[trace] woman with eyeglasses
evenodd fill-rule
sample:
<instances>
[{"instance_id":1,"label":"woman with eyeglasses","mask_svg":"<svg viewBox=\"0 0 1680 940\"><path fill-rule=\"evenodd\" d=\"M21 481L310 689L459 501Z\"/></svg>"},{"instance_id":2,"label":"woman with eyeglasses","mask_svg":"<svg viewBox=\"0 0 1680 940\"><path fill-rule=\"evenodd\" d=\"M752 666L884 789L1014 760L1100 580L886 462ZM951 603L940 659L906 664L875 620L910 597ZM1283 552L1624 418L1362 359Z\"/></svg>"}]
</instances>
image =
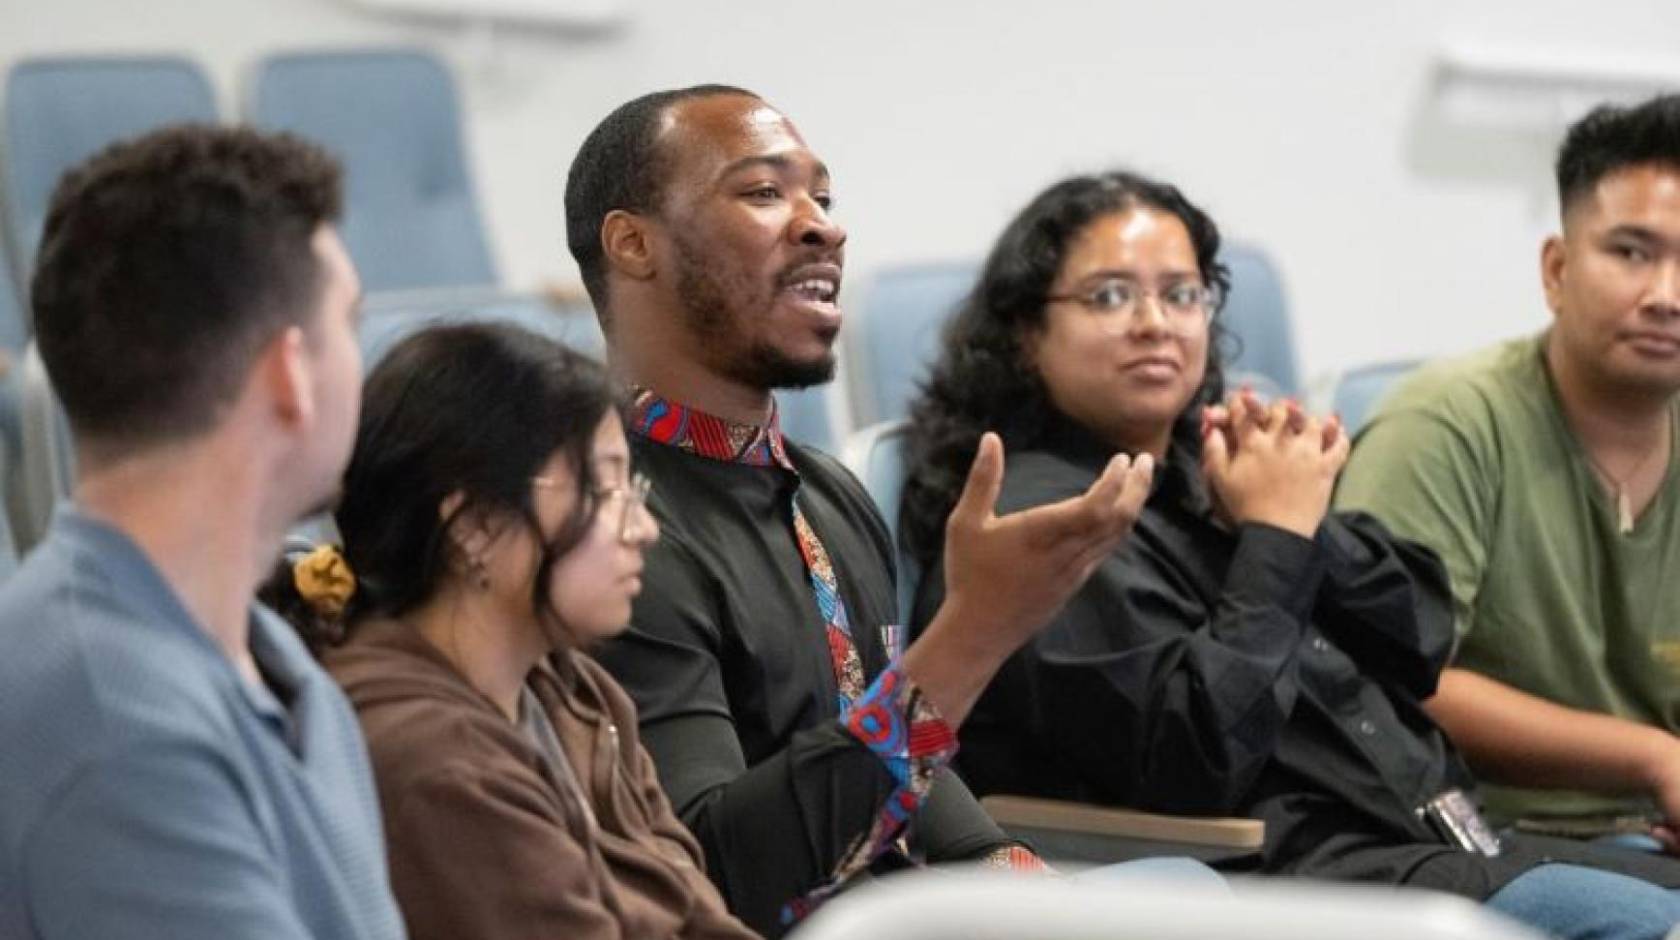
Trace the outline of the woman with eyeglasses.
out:
<instances>
[{"instance_id":1,"label":"woman with eyeglasses","mask_svg":"<svg viewBox=\"0 0 1680 940\"><path fill-rule=\"evenodd\" d=\"M364 730L380 794L393 886L412 938L637 937L741 939L755 936L729 913L704 871L698 845L674 815L638 738L634 707L619 686L581 651L624 628L640 584L643 550L658 537L658 525L645 508L646 482L634 472L612 389L601 366L538 335L511 326L476 324L429 328L398 344L367 378L358 434L335 515L344 547L302 556L271 585L276 605L293 616L348 694Z\"/></svg>"},{"instance_id":2,"label":"woman with eyeglasses","mask_svg":"<svg viewBox=\"0 0 1680 940\"><path fill-rule=\"evenodd\" d=\"M1158 468L1148 500L1132 532L1045 631L1001 669L961 730L960 769L976 792L1043 796L1181 814L1259 817L1267 826L1258 869L1327 879L1413 885L1460 893L1564 937L1657 937L1678 920L1676 862L1629 852L1492 831L1478 814L1471 777L1449 741L1423 710L1453 644L1453 615L1444 572L1429 551L1390 535L1370 517L1326 512L1349 443L1336 418L1316 419L1291 402L1263 403L1246 390L1223 396L1219 309L1228 281L1213 220L1170 185L1128 172L1064 179L1037 196L1005 229L945 335L940 360L913 411L901 528L924 573L915 623L940 603L940 532L981 432L998 430L1009 454L999 511L1047 503L1084 490L1117 451L1154 454Z\"/></svg>"}]
</instances>

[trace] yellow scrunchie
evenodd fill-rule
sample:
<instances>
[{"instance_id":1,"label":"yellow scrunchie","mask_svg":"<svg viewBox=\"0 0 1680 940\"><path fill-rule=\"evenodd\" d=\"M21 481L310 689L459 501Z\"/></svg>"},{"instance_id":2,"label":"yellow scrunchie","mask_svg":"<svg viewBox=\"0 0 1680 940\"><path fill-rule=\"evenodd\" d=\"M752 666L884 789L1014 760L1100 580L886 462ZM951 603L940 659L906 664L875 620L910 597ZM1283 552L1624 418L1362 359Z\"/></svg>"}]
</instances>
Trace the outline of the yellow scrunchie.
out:
<instances>
[{"instance_id":1,"label":"yellow scrunchie","mask_svg":"<svg viewBox=\"0 0 1680 940\"><path fill-rule=\"evenodd\" d=\"M299 594L321 617L336 618L342 614L356 587L356 580L348 564L335 545L322 544L293 564L293 581Z\"/></svg>"}]
</instances>

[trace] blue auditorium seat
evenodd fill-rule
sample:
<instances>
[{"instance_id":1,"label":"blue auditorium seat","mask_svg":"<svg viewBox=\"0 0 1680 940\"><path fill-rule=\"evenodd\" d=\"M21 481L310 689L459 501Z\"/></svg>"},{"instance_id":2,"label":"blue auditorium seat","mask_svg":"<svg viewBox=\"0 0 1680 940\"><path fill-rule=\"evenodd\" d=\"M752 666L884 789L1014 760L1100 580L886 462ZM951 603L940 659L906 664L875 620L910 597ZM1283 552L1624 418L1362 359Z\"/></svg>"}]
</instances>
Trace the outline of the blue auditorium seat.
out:
<instances>
[{"instance_id":1,"label":"blue auditorium seat","mask_svg":"<svg viewBox=\"0 0 1680 940\"><path fill-rule=\"evenodd\" d=\"M293 131L324 145L343 161L346 171L346 209L342 233L367 291L453 287L491 287L498 281L464 153L461 116L453 76L439 60L424 51L399 49L279 55L264 59L258 67L246 116L256 125Z\"/></svg>"},{"instance_id":2,"label":"blue auditorium seat","mask_svg":"<svg viewBox=\"0 0 1680 940\"><path fill-rule=\"evenodd\" d=\"M898 578L897 582L899 613L904 623L908 623L919 577L919 568L899 541L899 511L907 471L905 450L908 426L905 420L891 420L877 423L854 432L846 443L846 463L863 484L885 520L896 551Z\"/></svg>"},{"instance_id":3,"label":"blue auditorium seat","mask_svg":"<svg viewBox=\"0 0 1680 940\"><path fill-rule=\"evenodd\" d=\"M401 339L425 327L439 323L469 321L509 321L556 340L597 359L604 359L604 342L596 316L588 305L558 306L541 296L485 290L462 289L369 293L362 304L359 338L365 369L370 369Z\"/></svg>"},{"instance_id":4,"label":"blue auditorium seat","mask_svg":"<svg viewBox=\"0 0 1680 940\"><path fill-rule=\"evenodd\" d=\"M18 554L25 554L46 534L54 509L59 501L69 496L74 476L75 455L67 419L53 389L35 344L32 340L19 360L13 363L7 382L15 389L21 445L14 478L7 480L12 532Z\"/></svg>"},{"instance_id":5,"label":"blue auditorium seat","mask_svg":"<svg viewBox=\"0 0 1680 940\"><path fill-rule=\"evenodd\" d=\"M27 59L11 67L6 79L4 127L4 177L8 230L17 272L31 272L51 194L62 173L112 142L172 123L217 121L213 89L198 65L175 57L75 57ZM20 352L29 334L28 323L19 317L0 320L0 345Z\"/></svg>"},{"instance_id":6,"label":"blue auditorium seat","mask_svg":"<svg viewBox=\"0 0 1680 940\"><path fill-rule=\"evenodd\" d=\"M14 278L12 265L4 249L5 239L0 239L0 335L9 336L14 334L20 337L29 334L29 316L26 310L21 278Z\"/></svg>"},{"instance_id":7,"label":"blue auditorium seat","mask_svg":"<svg viewBox=\"0 0 1680 940\"><path fill-rule=\"evenodd\" d=\"M1286 297L1280 277L1270 258L1254 246L1226 243L1219 258L1230 268L1232 286L1220 318L1226 329L1239 340L1239 354L1225 366L1229 372L1247 372L1267 377L1285 395L1298 395L1302 392L1293 330Z\"/></svg>"},{"instance_id":8,"label":"blue auditorium seat","mask_svg":"<svg viewBox=\"0 0 1680 940\"><path fill-rule=\"evenodd\" d=\"M971 261L884 268L876 274L858 314L850 347L859 351L848 365L857 370L852 380L858 389L859 422L879 422L904 418L920 384L938 353L941 327L956 309L976 279L979 267Z\"/></svg>"},{"instance_id":9,"label":"blue auditorium seat","mask_svg":"<svg viewBox=\"0 0 1680 940\"><path fill-rule=\"evenodd\" d=\"M1423 364L1423 360L1406 359L1371 364L1348 370L1338 378L1332 397L1332 410L1340 415L1349 435L1356 435L1372 415L1383 398L1395 382Z\"/></svg>"},{"instance_id":10,"label":"blue auditorium seat","mask_svg":"<svg viewBox=\"0 0 1680 940\"><path fill-rule=\"evenodd\" d=\"M836 454L843 443L832 410L831 383L797 390L784 389L775 392L781 428L787 437L800 443L812 446L831 454Z\"/></svg>"},{"instance_id":11,"label":"blue auditorium seat","mask_svg":"<svg viewBox=\"0 0 1680 940\"><path fill-rule=\"evenodd\" d=\"M22 428L20 408L20 387L19 364L12 356L0 351L0 581L10 575L17 565L18 554L13 525L11 507L18 505L17 481L21 472L22 450ZM0 317L20 318L18 295L4 257L0 257Z\"/></svg>"}]
</instances>

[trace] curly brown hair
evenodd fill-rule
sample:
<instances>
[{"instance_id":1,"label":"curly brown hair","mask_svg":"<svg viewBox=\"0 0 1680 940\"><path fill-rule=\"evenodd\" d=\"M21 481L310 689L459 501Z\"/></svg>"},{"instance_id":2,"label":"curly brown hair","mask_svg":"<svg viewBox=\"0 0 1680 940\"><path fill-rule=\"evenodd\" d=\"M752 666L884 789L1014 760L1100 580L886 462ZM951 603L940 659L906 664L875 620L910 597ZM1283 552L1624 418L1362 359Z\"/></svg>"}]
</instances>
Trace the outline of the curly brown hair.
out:
<instances>
[{"instance_id":1,"label":"curly brown hair","mask_svg":"<svg viewBox=\"0 0 1680 940\"><path fill-rule=\"evenodd\" d=\"M67 173L55 187L30 292L34 329L43 362L78 437L133 450L209 430L223 406L237 395L257 351L282 328L295 324L311 329L324 277L310 241L321 226L335 223L341 212L341 169L323 149L294 136L207 125L178 125L114 144Z\"/></svg>"}]
</instances>

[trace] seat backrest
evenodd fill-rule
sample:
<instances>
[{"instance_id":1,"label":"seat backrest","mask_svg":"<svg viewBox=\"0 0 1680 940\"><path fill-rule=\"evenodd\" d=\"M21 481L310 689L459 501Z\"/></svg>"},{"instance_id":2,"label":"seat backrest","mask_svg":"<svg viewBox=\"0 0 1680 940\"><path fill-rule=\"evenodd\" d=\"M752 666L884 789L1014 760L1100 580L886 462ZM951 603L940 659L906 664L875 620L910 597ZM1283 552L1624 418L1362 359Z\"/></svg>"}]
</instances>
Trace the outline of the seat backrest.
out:
<instances>
[{"instance_id":1,"label":"seat backrest","mask_svg":"<svg viewBox=\"0 0 1680 940\"><path fill-rule=\"evenodd\" d=\"M775 392L780 426L785 436L796 442L810 446L834 455L842 444L832 409L831 384L821 384L802 389L783 389Z\"/></svg>"},{"instance_id":2,"label":"seat backrest","mask_svg":"<svg viewBox=\"0 0 1680 940\"><path fill-rule=\"evenodd\" d=\"M1337 380L1332 399L1332 410L1341 417L1348 434L1356 435L1364 426L1395 382L1423 364L1423 360L1405 359L1366 365L1346 371Z\"/></svg>"},{"instance_id":3,"label":"seat backrest","mask_svg":"<svg viewBox=\"0 0 1680 940\"><path fill-rule=\"evenodd\" d=\"M363 300L359 338L365 370L371 370L396 343L425 327L446 323L504 321L514 323L567 345L598 360L604 360L605 344L595 313L587 306L557 306L539 295L480 290L373 293Z\"/></svg>"},{"instance_id":4,"label":"seat backrest","mask_svg":"<svg viewBox=\"0 0 1680 940\"><path fill-rule=\"evenodd\" d=\"M844 461L864 485L884 519L893 542L898 572L898 600L900 617L908 624L919 576L919 568L899 540L899 511L907 472L906 455L908 424L904 419L875 423L857 431L847 441Z\"/></svg>"},{"instance_id":5,"label":"seat backrest","mask_svg":"<svg viewBox=\"0 0 1680 940\"><path fill-rule=\"evenodd\" d=\"M217 112L212 85L199 67L189 60L175 57L80 57L31 59L14 64L7 74L4 107L4 178L8 228L17 272L32 271L50 195L64 172L112 142L176 122L216 122ZM0 321L0 344L19 351L28 335L27 320ZM26 286L29 277L20 273L19 280Z\"/></svg>"},{"instance_id":6,"label":"seat backrest","mask_svg":"<svg viewBox=\"0 0 1680 940\"><path fill-rule=\"evenodd\" d=\"M53 388L35 344L30 341L19 363L15 364L17 406L21 443L15 479L8 481L8 502L12 518L12 533L19 556L25 554L45 536L56 505L69 496L75 473L75 451L67 418Z\"/></svg>"},{"instance_id":7,"label":"seat backrest","mask_svg":"<svg viewBox=\"0 0 1680 940\"><path fill-rule=\"evenodd\" d=\"M21 394L22 378L21 362L16 356L2 353L5 362L0 367L0 582L16 569L18 561L18 542L15 534L16 520L21 517L24 496L21 485L23 469ZM0 306L4 306L10 291L10 284L6 282L5 265L0 262Z\"/></svg>"},{"instance_id":8,"label":"seat backrest","mask_svg":"<svg viewBox=\"0 0 1680 940\"><path fill-rule=\"evenodd\" d=\"M1228 371L1256 373L1268 377L1284 394L1295 395L1301 392L1294 335L1287 300L1279 274L1268 256L1254 246L1226 243L1219 256L1230 270L1231 288L1220 317L1225 327L1237 340L1240 348L1237 356L1225 365Z\"/></svg>"},{"instance_id":9,"label":"seat backrest","mask_svg":"<svg viewBox=\"0 0 1680 940\"><path fill-rule=\"evenodd\" d=\"M495 285L497 278L464 155L461 114L452 74L438 59L420 50L366 50L272 56L258 64L247 117L257 125L296 132L329 148L346 166L346 203L342 234L367 291Z\"/></svg>"},{"instance_id":10,"label":"seat backrest","mask_svg":"<svg viewBox=\"0 0 1680 940\"><path fill-rule=\"evenodd\" d=\"M14 279L10 259L4 249L6 239L0 239L0 345L6 345L15 339L20 342L29 334L29 316L26 312L21 277Z\"/></svg>"},{"instance_id":11,"label":"seat backrest","mask_svg":"<svg viewBox=\"0 0 1680 940\"><path fill-rule=\"evenodd\" d=\"M898 532L898 509L906 476L905 448L908 423L902 419L873 424L856 432L847 445L846 462L863 484L881 512L896 543Z\"/></svg>"},{"instance_id":12,"label":"seat backrest","mask_svg":"<svg viewBox=\"0 0 1680 940\"><path fill-rule=\"evenodd\" d=\"M848 344L862 353L849 363L859 392L856 396L859 422L879 422L905 418L918 386L937 357L941 329L976 281L978 266L970 261L888 268L878 272L868 290L853 335L859 342Z\"/></svg>"},{"instance_id":13,"label":"seat backrest","mask_svg":"<svg viewBox=\"0 0 1680 940\"><path fill-rule=\"evenodd\" d=\"M0 443L6 448L6 460L0 462L0 466L12 467L16 465L22 452L22 436L20 410L23 354L0 351L0 420ZM5 258L0 254L0 321L24 317L22 299ZM8 480L0 490L8 490L11 478L15 478L15 471L8 471Z\"/></svg>"}]
</instances>

